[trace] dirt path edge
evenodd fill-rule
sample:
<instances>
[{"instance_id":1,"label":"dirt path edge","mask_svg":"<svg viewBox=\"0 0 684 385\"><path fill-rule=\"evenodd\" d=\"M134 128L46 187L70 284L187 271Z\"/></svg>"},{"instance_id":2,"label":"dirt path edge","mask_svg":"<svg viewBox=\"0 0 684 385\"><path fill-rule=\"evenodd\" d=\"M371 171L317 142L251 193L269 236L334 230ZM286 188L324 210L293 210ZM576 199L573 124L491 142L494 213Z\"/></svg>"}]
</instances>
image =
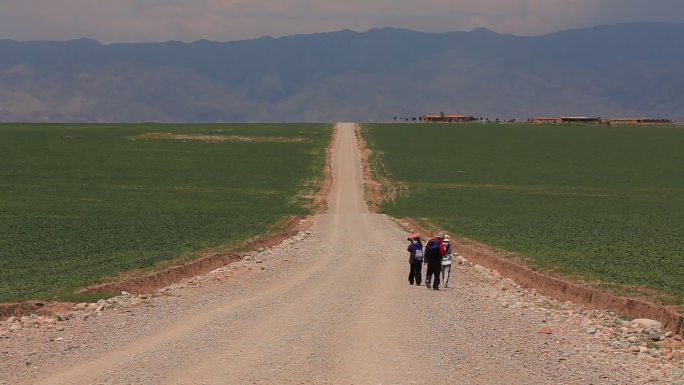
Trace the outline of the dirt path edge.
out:
<instances>
[{"instance_id":1,"label":"dirt path edge","mask_svg":"<svg viewBox=\"0 0 684 385\"><path fill-rule=\"evenodd\" d=\"M137 277L128 277L116 281L90 286L78 291L80 293L97 293L117 295L124 291L134 294L145 294L150 293L190 277L204 274L237 261L251 252L222 252L210 254L196 260ZM54 315L69 309L73 306L73 302L29 300L24 302L16 303L0 303L0 322L10 317L18 317L33 314L45 316ZM254 250L263 247L269 247L279 244L288 239L309 228L313 221L313 216L291 216L282 230L263 237L257 237L246 244L244 248ZM317 192L313 195L310 207L314 214L324 212L327 208L327 198L332 187L332 160L334 147L337 134L337 127L333 125L333 130L327 147L323 173L323 179Z\"/></svg>"},{"instance_id":2,"label":"dirt path edge","mask_svg":"<svg viewBox=\"0 0 684 385\"><path fill-rule=\"evenodd\" d=\"M580 285L576 283L537 272L526 266L500 257L490 246L467 239L457 237L453 248L466 259L471 262L499 272L503 277L511 279L523 287L536 290L540 294L562 301L568 301L586 306L595 309L606 309L631 319L644 318L652 319L661 322L665 329L684 337L684 314L677 313L665 306L639 299L618 296L604 291ZM432 233L438 229L425 229L415 220L411 218L403 218L397 223L408 224L410 230L426 235Z\"/></svg>"},{"instance_id":3,"label":"dirt path edge","mask_svg":"<svg viewBox=\"0 0 684 385\"><path fill-rule=\"evenodd\" d=\"M580 285L570 281L550 276L533 270L526 266L498 256L491 246L464 239L456 239L454 249L465 258L471 262L499 272L503 277L510 278L518 284L526 288L535 290L541 294L562 301L568 301L583 305L590 308L611 310L623 316L631 319L644 318L652 319L662 323L664 328L674 333L684 337L684 314L680 314L665 306L639 299L619 296L597 289ZM356 134L363 167L363 173L367 204L372 212L379 212L380 206L384 199L381 184L373 178L373 173L370 166L372 151L363 138L361 125L356 125ZM426 235L434 233L439 229L427 229L423 227L413 218L403 218L399 220L392 218L401 226L408 224L408 230Z\"/></svg>"}]
</instances>

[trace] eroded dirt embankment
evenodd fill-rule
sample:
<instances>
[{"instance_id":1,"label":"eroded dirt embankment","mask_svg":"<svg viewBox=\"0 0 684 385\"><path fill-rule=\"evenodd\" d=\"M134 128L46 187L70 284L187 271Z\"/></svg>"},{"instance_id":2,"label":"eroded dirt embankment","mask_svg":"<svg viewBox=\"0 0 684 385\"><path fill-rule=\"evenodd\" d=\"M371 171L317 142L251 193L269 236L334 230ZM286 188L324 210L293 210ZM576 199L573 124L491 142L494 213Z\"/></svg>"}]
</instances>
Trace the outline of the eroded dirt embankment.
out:
<instances>
[{"instance_id":1,"label":"eroded dirt embankment","mask_svg":"<svg viewBox=\"0 0 684 385\"><path fill-rule=\"evenodd\" d=\"M219 252L205 251L202 257L193 261L164 268L158 271L143 274L136 276L130 272L124 272L115 281L95 285L82 289L79 293L118 295L124 291L134 294L144 294L153 292L187 278L204 274L239 260L244 256L253 253L247 252ZM32 314L43 315L54 315L72 307L75 303L54 301L27 301L19 303L0 303L0 321L8 318ZM295 216L289 218L282 230L262 236L256 237L240 248L248 250L256 250L260 248L267 248L279 244L311 226L313 216ZM312 203L308 206L314 214L326 211L327 198L332 187L332 160L337 128L334 128L331 138L327 147L322 180L319 185L318 189L310 198ZM301 138L261 137L244 137L228 136L224 137L195 135L179 135L168 133L155 133L140 137L136 139L164 139L218 141L248 141L301 142Z\"/></svg>"},{"instance_id":2,"label":"eroded dirt embankment","mask_svg":"<svg viewBox=\"0 0 684 385\"><path fill-rule=\"evenodd\" d=\"M562 301L569 301L595 309L606 309L631 319L646 318L656 320L662 323L664 328L684 337L684 315L676 312L666 306L635 298L629 298L615 295L608 292L585 286L563 279L532 270L531 268L511 260L507 259L487 245L464 238L456 238L453 247L458 253L471 262L499 272L502 276L513 280L524 288L533 289L543 295ZM425 235L435 233L442 230L433 228L427 229L411 218L402 218L400 222L407 224L412 230Z\"/></svg>"},{"instance_id":3,"label":"eroded dirt embankment","mask_svg":"<svg viewBox=\"0 0 684 385\"><path fill-rule=\"evenodd\" d=\"M161 270L134 276L134 272L124 272L116 281L91 286L78 291L79 293L117 295L124 291L134 294L144 294L153 292L187 278L204 274L239 260L244 256L253 253L247 252L205 252L203 257L193 261L168 267ZM27 301L20 303L0 303L0 320L4 320L9 317L33 314L42 315L53 315L72 307L74 303L64 302ZM245 249L252 250L270 247L290 238L311 225L311 217L296 216L289 219L283 230L263 237L258 237L252 240L244 246Z\"/></svg>"},{"instance_id":4,"label":"eroded dirt embankment","mask_svg":"<svg viewBox=\"0 0 684 385\"><path fill-rule=\"evenodd\" d=\"M563 301L571 301L591 308L612 310L618 314L632 319L645 318L656 320L662 323L667 330L684 337L684 315L676 312L666 306L635 298L624 297L538 272L525 265L504 258L501 254L494 251L490 246L467 239L455 239L454 249L465 258L471 262L497 271L503 276L513 280L523 287L535 290L541 294ZM382 184L374 179L370 164L372 153L364 140L359 126L357 130L357 136L359 143L359 149L363 164L366 190L366 198L371 210L377 212L382 202L385 198ZM420 233L424 236L435 233L443 229L426 228L411 218L403 218L400 222L408 225L412 231Z\"/></svg>"}]
</instances>

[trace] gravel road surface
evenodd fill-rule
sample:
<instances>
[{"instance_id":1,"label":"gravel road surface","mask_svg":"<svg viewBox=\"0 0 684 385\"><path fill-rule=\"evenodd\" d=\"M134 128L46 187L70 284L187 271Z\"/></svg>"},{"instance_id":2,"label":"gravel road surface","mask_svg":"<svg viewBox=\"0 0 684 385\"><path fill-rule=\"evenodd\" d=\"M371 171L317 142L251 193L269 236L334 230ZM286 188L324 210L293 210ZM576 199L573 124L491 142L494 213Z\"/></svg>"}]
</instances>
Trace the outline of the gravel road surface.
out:
<instances>
[{"instance_id":1,"label":"gravel road surface","mask_svg":"<svg viewBox=\"0 0 684 385\"><path fill-rule=\"evenodd\" d=\"M62 323L63 327L26 330L0 340L0 384L381 384L673 384L676 380L665 375L657 366L618 349L612 349L585 329L592 319L571 310L544 308L524 299L513 284L508 291L467 264L455 266L449 289L437 291L409 285L405 233L390 217L369 213L363 199L362 167L357 150L353 124L339 124L333 160L333 184L328 213L316 217L310 232L259 254L254 261L239 262L212 275L187 281L133 306L112 309L86 319L74 317ZM539 333L541 327L549 327L551 334Z\"/></svg>"}]
</instances>

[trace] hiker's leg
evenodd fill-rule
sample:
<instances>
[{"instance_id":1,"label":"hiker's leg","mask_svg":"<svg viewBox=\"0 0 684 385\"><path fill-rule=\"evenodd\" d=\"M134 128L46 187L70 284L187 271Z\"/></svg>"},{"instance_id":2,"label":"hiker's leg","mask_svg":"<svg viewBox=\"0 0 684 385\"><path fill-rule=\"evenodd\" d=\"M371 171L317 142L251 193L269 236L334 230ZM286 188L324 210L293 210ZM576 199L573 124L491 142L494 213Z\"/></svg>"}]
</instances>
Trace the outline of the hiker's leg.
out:
<instances>
[{"instance_id":1,"label":"hiker's leg","mask_svg":"<svg viewBox=\"0 0 684 385\"><path fill-rule=\"evenodd\" d=\"M434 264L433 269L435 273L434 275L433 288L439 288L440 280L440 272L441 262L442 261L438 260L434 262Z\"/></svg>"},{"instance_id":2,"label":"hiker's leg","mask_svg":"<svg viewBox=\"0 0 684 385\"><path fill-rule=\"evenodd\" d=\"M414 264L410 264L409 266L410 270L408 277L408 281L412 284L414 283L414 272L415 274Z\"/></svg>"},{"instance_id":3,"label":"hiker's leg","mask_svg":"<svg viewBox=\"0 0 684 385\"><path fill-rule=\"evenodd\" d=\"M443 281L445 288L448 284L450 275L451 265L446 265L442 267L443 271Z\"/></svg>"},{"instance_id":4,"label":"hiker's leg","mask_svg":"<svg viewBox=\"0 0 684 385\"><path fill-rule=\"evenodd\" d=\"M418 285L420 285L422 280L422 262L419 262L414 264L415 271L414 274L417 286Z\"/></svg>"},{"instance_id":5,"label":"hiker's leg","mask_svg":"<svg viewBox=\"0 0 684 385\"><path fill-rule=\"evenodd\" d=\"M430 286L432 275L433 272L432 271L430 262L428 260L426 268L426 276L425 281L426 285Z\"/></svg>"}]
</instances>

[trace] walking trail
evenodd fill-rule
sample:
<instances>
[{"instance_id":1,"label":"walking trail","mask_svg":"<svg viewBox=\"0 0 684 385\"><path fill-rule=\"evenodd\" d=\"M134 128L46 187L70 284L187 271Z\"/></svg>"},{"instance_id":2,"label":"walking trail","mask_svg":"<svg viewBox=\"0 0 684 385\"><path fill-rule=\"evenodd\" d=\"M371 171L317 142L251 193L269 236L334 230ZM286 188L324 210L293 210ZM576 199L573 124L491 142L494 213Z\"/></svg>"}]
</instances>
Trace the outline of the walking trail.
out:
<instances>
[{"instance_id":1,"label":"walking trail","mask_svg":"<svg viewBox=\"0 0 684 385\"><path fill-rule=\"evenodd\" d=\"M262 264L244 264L228 279L174 290L173 295L155 298L146 305L126 310L112 310L86 320L69 320L63 332L48 330L28 335L23 339L0 340L0 347L8 355L25 355L31 359L30 367L13 367L9 360L0 369L0 384L446 384L621 384L668 383L653 366L609 349L572 322L567 322L554 311L511 301L471 267L456 266L448 289L437 291L409 285L405 233L388 216L370 213L364 201L362 171L353 124L339 124L333 159L333 185L327 213L316 217L310 235L264 254ZM539 334L538 329L544 326L553 327L553 334ZM32 346L33 352L22 350L22 345Z\"/></svg>"}]
</instances>

